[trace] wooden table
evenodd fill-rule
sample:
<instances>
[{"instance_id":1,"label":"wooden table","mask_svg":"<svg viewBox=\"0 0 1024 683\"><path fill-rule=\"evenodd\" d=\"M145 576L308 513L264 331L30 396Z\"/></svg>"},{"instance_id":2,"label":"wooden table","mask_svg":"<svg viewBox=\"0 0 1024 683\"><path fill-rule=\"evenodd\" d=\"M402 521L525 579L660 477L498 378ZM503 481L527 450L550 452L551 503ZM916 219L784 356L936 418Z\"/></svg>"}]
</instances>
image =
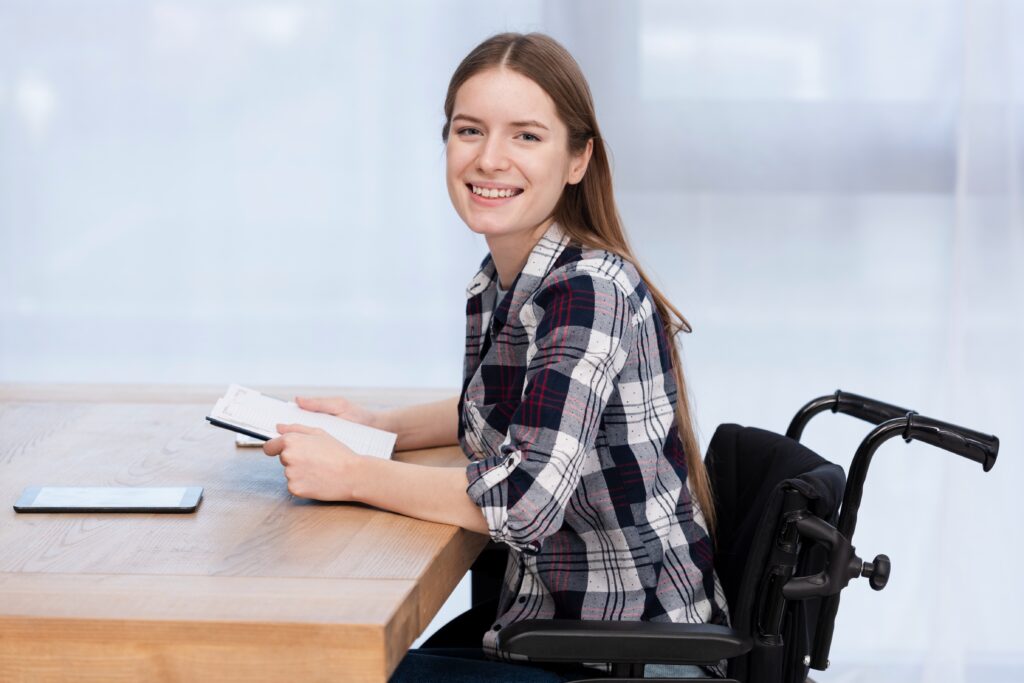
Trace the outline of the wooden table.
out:
<instances>
[{"instance_id":1,"label":"wooden table","mask_svg":"<svg viewBox=\"0 0 1024 683\"><path fill-rule=\"evenodd\" d=\"M278 461L255 449L236 449L232 433L209 426L203 419L225 387L57 386L0 385L0 681L333 681L385 681L416 637L422 632L485 544L487 538L450 526L420 521L354 504L323 504L290 496ZM16 514L11 507L25 487L33 485L161 486L202 485L204 500L194 514ZM326 390L303 392L342 395L376 406L436 400L439 392ZM420 453L432 464L451 465L465 462L455 446ZM295 388L275 388L274 394L294 396Z\"/></svg>"}]
</instances>

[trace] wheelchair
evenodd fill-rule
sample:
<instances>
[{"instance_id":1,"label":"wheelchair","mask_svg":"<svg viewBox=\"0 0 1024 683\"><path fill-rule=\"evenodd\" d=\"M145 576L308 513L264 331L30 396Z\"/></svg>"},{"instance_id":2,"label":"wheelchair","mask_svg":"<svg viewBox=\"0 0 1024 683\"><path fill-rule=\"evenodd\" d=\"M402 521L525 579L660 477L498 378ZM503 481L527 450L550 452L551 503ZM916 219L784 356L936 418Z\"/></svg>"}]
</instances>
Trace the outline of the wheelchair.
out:
<instances>
[{"instance_id":1,"label":"wheelchair","mask_svg":"<svg viewBox=\"0 0 1024 683\"><path fill-rule=\"evenodd\" d=\"M920 415L914 411L840 390L810 401L797 412L785 435L732 424L718 426L704 459L712 482L719 522L715 540L715 566L728 601L732 625L554 620L528 620L511 624L497 634L500 649L538 663L607 663L610 673L598 672L584 683L660 680L664 682L799 683L809 680L809 670L826 670L841 591L855 578L865 577L875 591L885 588L892 564L884 553L867 562L856 555L852 542L864 482L874 453L884 442L897 437L920 441L977 462L987 472L994 466L999 446L998 438ZM825 460L798 442L809 419L827 410L856 417L876 425L858 446L847 478L841 467ZM472 567L473 605L497 598L507 554L503 546L491 544ZM643 679L645 664L712 665L727 661L727 678ZM481 634L490 626L478 617L476 626ZM443 639L446 626L432 640Z\"/></svg>"}]
</instances>

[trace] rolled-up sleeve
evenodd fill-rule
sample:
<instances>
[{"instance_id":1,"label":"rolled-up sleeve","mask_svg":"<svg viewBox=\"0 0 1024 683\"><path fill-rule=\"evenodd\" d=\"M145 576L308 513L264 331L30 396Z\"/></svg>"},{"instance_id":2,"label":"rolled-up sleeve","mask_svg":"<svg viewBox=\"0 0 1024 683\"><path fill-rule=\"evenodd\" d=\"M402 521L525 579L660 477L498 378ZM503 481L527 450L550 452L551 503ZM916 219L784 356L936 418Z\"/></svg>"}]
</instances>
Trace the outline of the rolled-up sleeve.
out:
<instances>
[{"instance_id":1,"label":"rolled-up sleeve","mask_svg":"<svg viewBox=\"0 0 1024 683\"><path fill-rule=\"evenodd\" d=\"M534 297L532 311L536 319L536 333L530 349L522 400L512 417L507 434L498 455L473 462L467 468L469 496L482 510L493 539L526 552L539 553L542 541L561 527L565 510L582 477L587 453L593 448L602 414L626 360L634 334L634 316L626 293L614 280L586 270L550 274Z\"/></svg>"}]
</instances>

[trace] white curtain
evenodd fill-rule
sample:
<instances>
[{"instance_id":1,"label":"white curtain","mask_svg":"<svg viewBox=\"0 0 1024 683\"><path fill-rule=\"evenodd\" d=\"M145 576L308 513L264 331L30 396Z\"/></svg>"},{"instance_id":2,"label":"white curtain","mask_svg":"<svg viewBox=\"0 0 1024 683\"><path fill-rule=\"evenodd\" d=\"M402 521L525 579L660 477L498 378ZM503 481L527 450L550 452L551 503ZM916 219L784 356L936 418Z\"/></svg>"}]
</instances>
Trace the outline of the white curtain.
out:
<instances>
[{"instance_id":1,"label":"white curtain","mask_svg":"<svg viewBox=\"0 0 1024 683\"><path fill-rule=\"evenodd\" d=\"M1024 652L1014 619L1024 608L1017 570L1024 558L1019 546L1024 357L1024 224L1022 202L1024 163L1024 3L1012 0L673 2L524 2L512 7L467 2L169 1L71 3L42 0L0 4L0 381L248 383L452 387L460 382L464 289L486 247L459 222L446 197L440 134L444 88L458 60L483 37L502 30L548 31L574 52L591 82L605 138L612 148L618 201L636 250L652 276L695 325L683 344L704 445L719 422L734 421L782 431L803 401L842 387L1001 436L1003 453L993 472L921 444L888 444L877 454L866 484L855 542L862 557L885 551L894 561L890 586L876 595L861 580L844 592L827 681L1024 681ZM845 467L868 425L828 414L810 423L805 442ZM446 608L446 617L465 603L464 591Z\"/></svg>"}]
</instances>

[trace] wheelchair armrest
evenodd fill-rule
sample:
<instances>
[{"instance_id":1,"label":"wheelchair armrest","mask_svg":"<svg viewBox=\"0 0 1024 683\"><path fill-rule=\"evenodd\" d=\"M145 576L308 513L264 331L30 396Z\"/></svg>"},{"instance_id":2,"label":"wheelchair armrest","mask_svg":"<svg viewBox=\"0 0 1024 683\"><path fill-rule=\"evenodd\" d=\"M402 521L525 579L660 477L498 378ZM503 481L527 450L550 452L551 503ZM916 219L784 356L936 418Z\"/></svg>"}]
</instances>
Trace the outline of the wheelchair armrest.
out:
<instances>
[{"instance_id":1,"label":"wheelchair armrest","mask_svg":"<svg viewBox=\"0 0 1024 683\"><path fill-rule=\"evenodd\" d=\"M744 654L752 648L751 638L726 627L709 624L556 620L526 620L508 625L497 634L497 648L510 653L527 656L530 660L554 662L657 663L670 664L712 664Z\"/></svg>"}]
</instances>

